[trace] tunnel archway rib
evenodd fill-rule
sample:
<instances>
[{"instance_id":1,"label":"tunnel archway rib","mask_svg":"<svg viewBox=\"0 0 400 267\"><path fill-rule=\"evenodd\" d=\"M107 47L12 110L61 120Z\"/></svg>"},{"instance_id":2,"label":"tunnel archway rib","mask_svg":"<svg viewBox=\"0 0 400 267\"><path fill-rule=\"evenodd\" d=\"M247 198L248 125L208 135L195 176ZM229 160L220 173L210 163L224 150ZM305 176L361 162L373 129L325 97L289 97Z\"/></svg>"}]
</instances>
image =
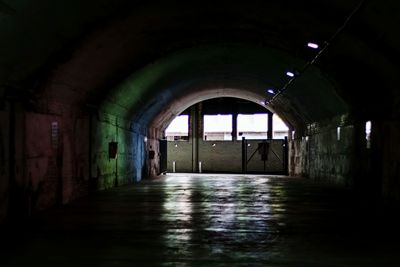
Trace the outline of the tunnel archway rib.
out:
<instances>
[{"instance_id":1,"label":"tunnel archway rib","mask_svg":"<svg viewBox=\"0 0 400 267\"><path fill-rule=\"evenodd\" d=\"M134 121L143 126L163 127L161 121L168 121L185 107L208 98L229 96L247 99L258 104L271 97L265 90L278 87L286 81L285 72L289 67L301 66L304 62L280 51L268 48L237 44L223 44L219 45L205 46L184 50L160 59L128 77L107 96L101 107L103 111ZM345 113L347 108L344 102L336 95L334 86L317 68L313 67L312 74L296 82L292 87L279 97L281 105L275 105L268 107L276 112L291 125L305 124ZM165 111L171 112L164 116Z\"/></svg>"},{"instance_id":2,"label":"tunnel archway rib","mask_svg":"<svg viewBox=\"0 0 400 267\"><path fill-rule=\"evenodd\" d=\"M160 129L160 132L163 132L175 117L182 113L183 111L193 105L202 101L211 99L215 98L228 97L237 98L249 101L259 105L272 112L276 112L262 102L264 96L254 93L249 92L244 90L236 89L222 88L224 89L212 88L207 89L203 89L175 99L171 102L168 105L163 111L158 113L150 123L149 127L153 128Z\"/></svg>"}]
</instances>

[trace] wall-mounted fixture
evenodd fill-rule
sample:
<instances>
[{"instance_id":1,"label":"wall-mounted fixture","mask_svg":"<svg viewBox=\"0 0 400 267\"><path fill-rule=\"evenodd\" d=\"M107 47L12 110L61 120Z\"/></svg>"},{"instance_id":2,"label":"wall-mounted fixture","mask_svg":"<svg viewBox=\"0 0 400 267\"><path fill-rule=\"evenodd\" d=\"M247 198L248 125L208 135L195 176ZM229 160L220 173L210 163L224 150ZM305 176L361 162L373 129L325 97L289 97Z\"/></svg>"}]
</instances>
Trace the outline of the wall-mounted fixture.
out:
<instances>
[{"instance_id":1,"label":"wall-mounted fixture","mask_svg":"<svg viewBox=\"0 0 400 267\"><path fill-rule=\"evenodd\" d=\"M109 142L109 159L115 159L117 158L118 144L117 142Z\"/></svg>"}]
</instances>

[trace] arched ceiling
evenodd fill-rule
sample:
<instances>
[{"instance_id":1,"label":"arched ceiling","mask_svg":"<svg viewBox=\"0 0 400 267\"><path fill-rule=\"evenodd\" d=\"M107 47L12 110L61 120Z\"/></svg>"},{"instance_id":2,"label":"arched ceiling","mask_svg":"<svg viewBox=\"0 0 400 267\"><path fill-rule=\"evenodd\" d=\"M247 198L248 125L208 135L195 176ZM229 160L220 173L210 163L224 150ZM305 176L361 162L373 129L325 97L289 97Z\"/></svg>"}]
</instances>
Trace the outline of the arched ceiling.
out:
<instances>
[{"instance_id":1,"label":"arched ceiling","mask_svg":"<svg viewBox=\"0 0 400 267\"><path fill-rule=\"evenodd\" d=\"M260 96L259 94L249 92L243 95L243 90L239 89L223 88L224 89L219 89L206 89L200 90L190 94L175 99L171 101L168 105L162 112L158 112L153 118L149 126L160 130L161 133L166 129L173 119L185 110L195 104L199 103L199 102L216 98L226 98L224 97L236 98L250 101L261 106L261 107L274 113L276 111L265 105L259 102ZM287 121L294 121L293 118L289 118L285 117L284 120ZM294 127L292 124L288 126Z\"/></svg>"},{"instance_id":2,"label":"arched ceiling","mask_svg":"<svg viewBox=\"0 0 400 267\"><path fill-rule=\"evenodd\" d=\"M93 105L149 123L172 102L178 98L184 98L197 91L216 92L225 89L242 90L243 94L265 96L266 86L282 87L286 83L285 70L293 68L300 68L317 53L304 46L310 40L322 43L330 39L358 4L357 0L316 1L252 1L246 2L224 1L185 1L71 0L67 1L39 0L0 0L0 32L1 38L0 63L0 91L2 98L15 93L38 109L49 101L81 105ZM326 118L347 110L368 110L371 104L382 113L392 111L394 97L398 97L396 74L399 68L397 62L400 44L398 34L400 4L393 0L384 1L371 0L364 3L345 28L333 41L314 67L310 68L293 83L274 103L272 107L292 121L310 122ZM374 95L377 87L386 94Z\"/></svg>"},{"instance_id":3,"label":"arched ceiling","mask_svg":"<svg viewBox=\"0 0 400 267\"><path fill-rule=\"evenodd\" d=\"M268 88L276 88L290 79L284 75L288 65L297 69L303 66L304 62L278 50L261 47L233 44L225 44L223 45L210 45L189 49L164 57L150 65L136 72L119 84L105 100L101 109L114 114L119 114L126 118L131 118L145 125L152 121L158 114L165 113L169 105L175 105L176 99L180 100L172 114L178 114L190 105L208 98L233 96L251 100L258 104L272 97L266 92ZM297 99L295 104L292 100L289 105L294 109L289 112L284 108L289 104L270 106L281 116L288 119L290 124L295 125L302 121L311 122L345 113L347 110L346 106L336 94L332 84L322 76L319 70L311 67L309 76L302 77L295 82L301 86L290 88L280 97L288 99ZM319 109L318 113L312 112Z\"/></svg>"}]
</instances>

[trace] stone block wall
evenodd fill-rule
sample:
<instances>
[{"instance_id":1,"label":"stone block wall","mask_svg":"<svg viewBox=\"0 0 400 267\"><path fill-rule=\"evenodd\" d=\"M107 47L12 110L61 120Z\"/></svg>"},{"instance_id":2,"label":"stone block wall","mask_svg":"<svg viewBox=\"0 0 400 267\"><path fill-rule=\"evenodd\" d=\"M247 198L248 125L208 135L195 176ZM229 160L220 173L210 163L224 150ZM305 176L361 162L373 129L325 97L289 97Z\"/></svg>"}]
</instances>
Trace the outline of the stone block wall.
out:
<instances>
[{"instance_id":1,"label":"stone block wall","mask_svg":"<svg viewBox=\"0 0 400 267\"><path fill-rule=\"evenodd\" d=\"M309 125L308 129L304 136L290 141L289 145L290 171L290 175L308 177L312 179L326 182L330 182L344 185L352 183L352 163L354 158L355 148L354 139L355 141L355 134L354 127L351 123L343 122L343 118L339 117L320 124Z\"/></svg>"},{"instance_id":2,"label":"stone block wall","mask_svg":"<svg viewBox=\"0 0 400 267\"><path fill-rule=\"evenodd\" d=\"M338 140L338 136L337 127L323 127L308 137L307 143L308 151L308 174L310 178L318 180L318 179L322 179L340 184L347 184L351 174L351 163L353 158L352 154L354 149L353 144L353 126L349 125L340 127L340 140Z\"/></svg>"}]
</instances>

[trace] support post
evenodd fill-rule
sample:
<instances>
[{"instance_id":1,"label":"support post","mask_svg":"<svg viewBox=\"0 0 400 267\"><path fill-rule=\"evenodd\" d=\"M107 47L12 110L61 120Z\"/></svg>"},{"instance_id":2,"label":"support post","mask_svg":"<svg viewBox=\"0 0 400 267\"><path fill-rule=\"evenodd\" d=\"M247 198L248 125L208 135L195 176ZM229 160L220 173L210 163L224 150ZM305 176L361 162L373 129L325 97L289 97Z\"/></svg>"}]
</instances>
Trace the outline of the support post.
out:
<instances>
[{"instance_id":1,"label":"support post","mask_svg":"<svg viewBox=\"0 0 400 267\"><path fill-rule=\"evenodd\" d=\"M288 148L289 150L288 138L289 137L285 136L283 147L284 151L284 173L285 175L289 175L289 157Z\"/></svg>"},{"instance_id":2,"label":"support post","mask_svg":"<svg viewBox=\"0 0 400 267\"><path fill-rule=\"evenodd\" d=\"M272 139L273 137L273 114L274 113L268 112L268 119L267 126L268 128L267 133L267 137L268 139Z\"/></svg>"},{"instance_id":3,"label":"support post","mask_svg":"<svg viewBox=\"0 0 400 267\"><path fill-rule=\"evenodd\" d=\"M237 139L237 116L238 116L237 112L233 112L232 117L232 141L236 141Z\"/></svg>"},{"instance_id":4,"label":"support post","mask_svg":"<svg viewBox=\"0 0 400 267\"><path fill-rule=\"evenodd\" d=\"M200 129L199 120L199 113L200 107L199 109L199 104L195 104L197 105L191 107L190 112L190 136L192 143L192 172L196 174L199 170L198 164L199 160L199 155L198 151L199 145L199 138L200 134L199 127Z\"/></svg>"},{"instance_id":5,"label":"support post","mask_svg":"<svg viewBox=\"0 0 400 267\"><path fill-rule=\"evenodd\" d=\"M242 137L242 173L245 174L247 173L247 143L245 137Z\"/></svg>"}]
</instances>

